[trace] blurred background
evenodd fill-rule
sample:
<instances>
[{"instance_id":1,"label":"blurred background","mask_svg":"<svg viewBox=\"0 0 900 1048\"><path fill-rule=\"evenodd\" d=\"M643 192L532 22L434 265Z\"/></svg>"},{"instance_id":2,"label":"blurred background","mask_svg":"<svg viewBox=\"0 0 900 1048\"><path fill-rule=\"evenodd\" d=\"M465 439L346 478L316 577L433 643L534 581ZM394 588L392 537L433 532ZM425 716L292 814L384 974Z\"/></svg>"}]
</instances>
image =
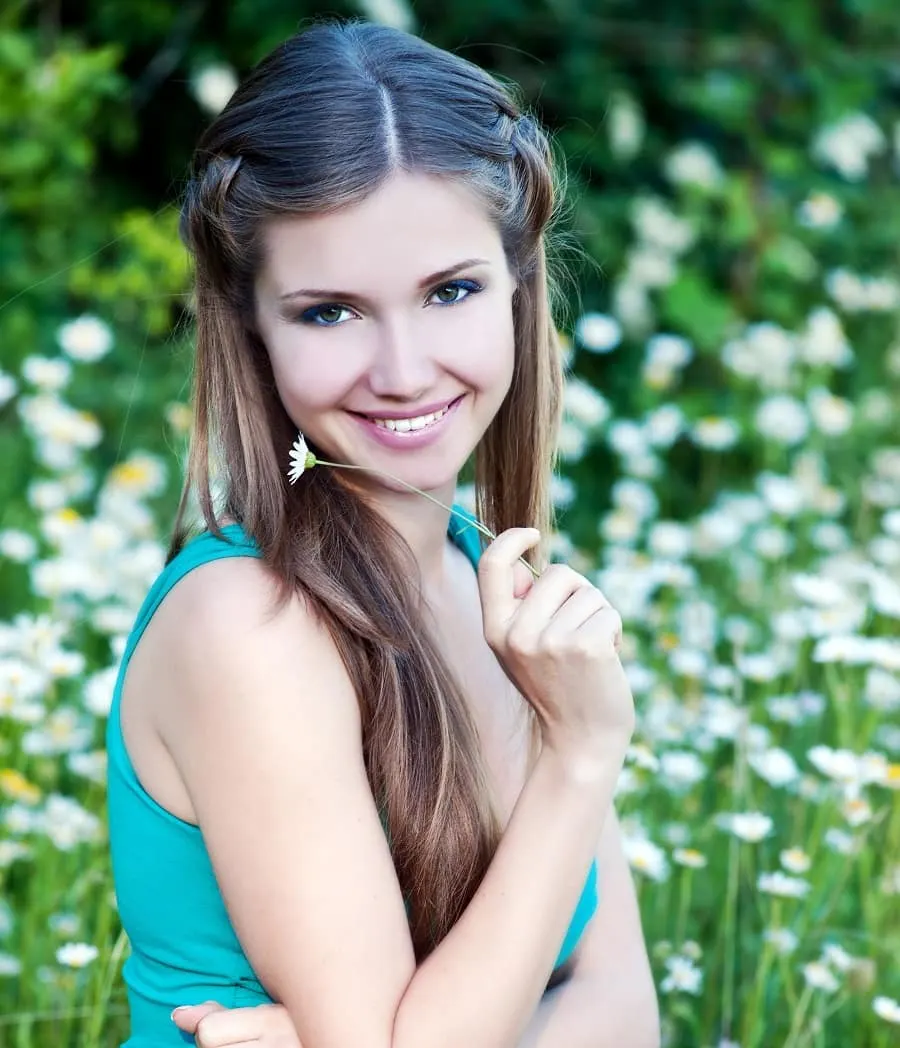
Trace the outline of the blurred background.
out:
<instances>
[{"instance_id":1,"label":"blurred background","mask_svg":"<svg viewBox=\"0 0 900 1048\"><path fill-rule=\"evenodd\" d=\"M619 787L618 803L659 988L666 1045L717 1048L873 1046L900 1042L900 485L900 13L894 0L356 0L323 5L305 0L2 0L0 22L0 1045L21 1048L117 1046L126 1030L120 968L129 946L118 925L105 841L103 731L120 658L136 612L161 564L180 485L188 429L191 328L188 260L177 238L177 199L195 139L261 55L317 14L361 15L412 31L520 84L566 159L569 240L559 246L568 306L559 320L569 366L556 495L559 555L596 580L624 615L639 725Z\"/></svg>"}]
</instances>

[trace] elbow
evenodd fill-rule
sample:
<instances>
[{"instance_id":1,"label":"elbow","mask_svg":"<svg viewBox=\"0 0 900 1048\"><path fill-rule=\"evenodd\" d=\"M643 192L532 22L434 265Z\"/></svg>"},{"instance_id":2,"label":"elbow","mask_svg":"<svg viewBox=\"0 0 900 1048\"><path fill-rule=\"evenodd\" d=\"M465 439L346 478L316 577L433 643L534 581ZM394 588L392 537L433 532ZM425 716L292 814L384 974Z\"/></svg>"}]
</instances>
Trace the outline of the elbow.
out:
<instances>
[{"instance_id":1,"label":"elbow","mask_svg":"<svg viewBox=\"0 0 900 1048\"><path fill-rule=\"evenodd\" d=\"M662 1040L661 1020L658 996L655 981L648 960L643 967L641 977L635 980L637 991L635 1005L635 1014L640 1016L640 1040L636 1042L635 1048L661 1048Z\"/></svg>"},{"instance_id":2,"label":"elbow","mask_svg":"<svg viewBox=\"0 0 900 1048\"><path fill-rule=\"evenodd\" d=\"M660 1019L656 1007L650 1008L646 1006L646 1010L635 1010L625 1030L628 1048L661 1048L662 1042ZM616 1042L621 1045L626 1042Z\"/></svg>"},{"instance_id":3,"label":"elbow","mask_svg":"<svg viewBox=\"0 0 900 1048\"><path fill-rule=\"evenodd\" d=\"M662 1039L659 1006L655 986L651 985L642 1002L639 1014L643 1015L641 1033L640 1048L661 1048Z\"/></svg>"},{"instance_id":4,"label":"elbow","mask_svg":"<svg viewBox=\"0 0 900 1048\"><path fill-rule=\"evenodd\" d=\"M601 1008L594 1038L591 1042L593 1048L661 1048L662 1042L661 1024L658 1001L654 984L636 980L629 985L620 987L613 1002L608 1000ZM595 1000L595 1007L601 1002Z\"/></svg>"},{"instance_id":5,"label":"elbow","mask_svg":"<svg viewBox=\"0 0 900 1048\"><path fill-rule=\"evenodd\" d=\"M661 1048L662 1040L660 1012L656 989L651 978L634 985L634 992L627 995L628 1003L623 1015L622 1032L627 1034L627 1042L628 1048Z\"/></svg>"}]
</instances>

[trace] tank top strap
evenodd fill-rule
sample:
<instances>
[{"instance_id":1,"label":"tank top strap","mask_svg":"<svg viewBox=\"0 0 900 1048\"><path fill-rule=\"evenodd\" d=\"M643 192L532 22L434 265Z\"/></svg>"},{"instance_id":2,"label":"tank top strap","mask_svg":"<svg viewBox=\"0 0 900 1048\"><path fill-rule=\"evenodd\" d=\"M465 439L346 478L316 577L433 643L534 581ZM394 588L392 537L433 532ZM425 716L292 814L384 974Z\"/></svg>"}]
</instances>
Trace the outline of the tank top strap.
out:
<instances>
[{"instance_id":1,"label":"tank top strap","mask_svg":"<svg viewBox=\"0 0 900 1048\"><path fill-rule=\"evenodd\" d=\"M254 539L246 533L238 522L221 526L222 539L207 530L189 540L159 574L148 592L138 613L123 658L130 656L152 616L168 592L190 571L204 563L231 556L249 556L262 557L262 552ZM476 518L460 504L453 503L454 513L450 515L448 535L476 565L482 551Z\"/></svg>"},{"instance_id":2,"label":"tank top strap","mask_svg":"<svg viewBox=\"0 0 900 1048\"><path fill-rule=\"evenodd\" d=\"M121 659L120 682L127 664L150 620L168 592L186 575L193 569L204 563L230 556L263 556L255 541L246 534L240 524L227 524L220 529L224 538L219 538L207 530L191 538L160 572L151 586L138 612ZM112 705L117 705L120 689L116 687Z\"/></svg>"},{"instance_id":3,"label":"tank top strap","mask_svg":"<svg viewBox=\"0 0 900 1048\"><path fill-rule=\"evenodd\" d=\"M121 658L111 700L105 735L106 748L109 761L109 774L123 779L132 794L137 795L143 803L171 823L186 827L196 833L196 828L178 819L162 808L142 789L126 749L119 716L122 688L129 661L152 617L168 592L186 575L201 564L231 556L263 556L259 547L244 531L240 524L235 523L221 527L222 539L207 530L191 538L182 548L162 569L152 584L137 614Z\"/></svg>"},{"instance_id":4,"label":"tank top strap","mask_svg":"<svg viewBox=\"0 0 900 1048\"><path fill-rule=\"evenodd\" d=\"M262 553L255 541L245 533L240 524L235 523L226 525L220 529L224 538L219 538L207 530L190 539L163 569L152 585L137 616L125 657L135 648L152 616L168 592L189 572L204 563L232 556L250 556L261 557Z\"/></svg>"},{"instance_id":5,"label":"tank top strap","mask_svg":"<svg viewBox=\"0 0 900 1048\"><path fill-rule=\"evenodd\" d=\"M137 614L122 656L119 676L121 681L128 662L153 615L171 589L192 570L202 564L227 557L248 556L262 558L263 554L258 544L238 522L221 526L221 538L206 530L190 539L162 570L151 586ZM460 504L454 503L448 526L448 535L476 565L482 552L478 531L473 522L477 519ZM118 705L120 687L114 690L113 707Z\"/></svg>"},{"instance_id":6,"label":"tank top strap","mask_svg":"<svg viewBox=\"0 0 900 1048\"><path fill-rule=\"evenodd\" d=\"M253 556L261 559L263 554L255 540L237 522L221 526L222 539L206 530L190 539L162 570L151 586L138 612L121 660L125 665L138 644L151 618L169 591L189 572L203 563L234 556ZM448 535L476 565L482 551L474 516L460 504L453 503L454 513L449 517Z\"/></svg>"}]
</instances>

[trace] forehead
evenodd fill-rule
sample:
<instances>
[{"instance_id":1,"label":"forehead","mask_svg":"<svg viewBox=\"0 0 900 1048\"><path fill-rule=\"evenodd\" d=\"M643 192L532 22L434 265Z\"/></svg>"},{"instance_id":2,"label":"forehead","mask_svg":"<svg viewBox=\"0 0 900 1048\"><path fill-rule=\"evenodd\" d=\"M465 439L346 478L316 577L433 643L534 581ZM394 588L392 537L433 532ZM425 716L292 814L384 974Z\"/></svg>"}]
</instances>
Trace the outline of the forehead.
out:
<instances>
[{"instance_id":1,"label":"forehead","mask_svg":"<svg viewBox=\"0 0 900 1048\"><path fill-rule=\"evenodd\" d=\"M438 270L463 259L478 256L499 261L503 256L500 234L488 218L481 202L464 186L434 176L402 174L394 175L364 200L328 214L280 217L269 221L263 233L264 263L260 279L276 295L289 291L305 276L315 277L317 286L338 285L361 290L386 280L413 283L424 274Z\"/></svg>"}]
</instances>

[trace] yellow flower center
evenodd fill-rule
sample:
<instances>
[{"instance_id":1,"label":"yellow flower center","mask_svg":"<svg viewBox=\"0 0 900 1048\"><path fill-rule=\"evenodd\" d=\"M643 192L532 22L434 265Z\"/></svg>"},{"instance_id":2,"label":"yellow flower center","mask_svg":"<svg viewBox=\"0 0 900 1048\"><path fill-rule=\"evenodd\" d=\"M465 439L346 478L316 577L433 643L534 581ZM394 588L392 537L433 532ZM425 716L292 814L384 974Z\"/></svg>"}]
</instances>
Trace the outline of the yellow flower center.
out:
<instances>
[{"instance_id":1,"label":"yellow flower center","mask_svg":"<svg viewBox=\"0 0 900 1048\"><path fill-rule=\"evenodd\" d=\"M38 787L31 783L19 772L13 769L1 769L0 774L0 788L6 795L15 800L33 804L40 800L41 792Z\"/></svg>"}]
</instances>

